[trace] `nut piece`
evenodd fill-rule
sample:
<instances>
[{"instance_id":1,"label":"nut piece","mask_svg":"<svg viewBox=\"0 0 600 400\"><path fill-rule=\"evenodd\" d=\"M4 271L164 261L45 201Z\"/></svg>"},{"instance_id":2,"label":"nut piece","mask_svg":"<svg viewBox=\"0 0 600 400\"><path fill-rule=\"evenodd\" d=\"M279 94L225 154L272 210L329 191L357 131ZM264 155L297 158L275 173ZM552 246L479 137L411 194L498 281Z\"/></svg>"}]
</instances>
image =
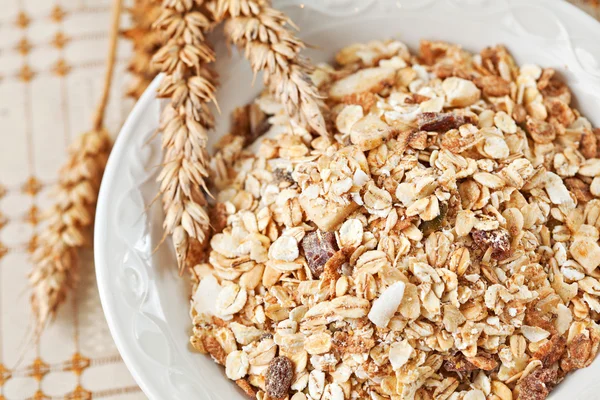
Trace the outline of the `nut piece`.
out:
<instances>
[{"instance_id":1,"label":"nut piece","mask_svg":"<svg viewBox=\"0 0 600 400\"><path fill-rule=\"evenodd\" d=\"M395 80L395 72L394 68L380 67L363 69L355 73L337 81L331 87L329 93L330 98L336 100L340 100L345 96L365 92L378 92L387 87L392 86Z\"/></svg>"},{"instance_id":2,"label":"nut piece","mask_svg":"<svg viewBox=\"0 0 600 400\"><path fill-rule=\"evenodd\" d=\"M592 273L600 264L600 246L596 242L589 240L575 240L569 249L571 254L575 260L585 268L588 273Z\"/></svg>"},{"instance_id":3,"label":"nut piece","mask_svg":"<svg viewBox=\"0 0 600 400\"><path fill-rule=\"evenodd\" d=\"M418 126L420 130L431 132L446 132L452 129L456 129L465 124L475 122L471 117L462 116L451 113L442 113L426 112L418 115Z\"/></svg>"},{"instance_id":4,"label":"nut piece","mask_svg":"<svg viewBox=\"0 0 600 400\"><path fill-rule=\"evenodd\" d=\"M306 234L302 240L301 244L309 267L314 277L318 279L323 272L324 266L327 262L338 250L336 239L334 234L330 232L325 232L318 230Z\"/></svg>"},{"instance_id":5,"label":"nut piece","mask_svg":"<svg viewBox=\"0 0 600 400\"><path fill-rule=\"evenodd\" d=\"M288 358L284 356L279 356L272 359L267 370L265 381L266 391L269 396L274 399L283 399L288 395L294 375L294 369L292 361Z\"/></svg>"},{"instance_id":6,"label":"nut piece","mask_svg":"<svg viewBox=\"0 0 600 400\"><path fill-rule=\"evenodd\" d=\"M404 294L405 282L399 281L386 288L385 291L374 301L368 316L369 320L379 327L386 328L390 320L393 317L401 303Z\"/></svg>"},{"instance_id":7,"label":"nut piece","mask_svg":"<svg viewBox=\"0 0 600 400\"><path fill-rule=\"evenodd\" d=\"M358 146L361 151L366 151L371 150L379 146L391 136L393 129L376 115L369 114L354 124L350 131L350 138L352 143Z\"/></svg>"},{"instance_id":8,"label":"nut piece","mask_svg":"<svg viewBox=\"0 0 600 400\"><path fill-rule=\"evenodd\" d=\"M451 77L444 80L442 84L442 88L446 95L447 105L451 107L467 107L473 104L479 100L481 96L481 92L474 83L465 79L455 77Z\"/></svg>"},{"instance_id":9,"label":"nut piece","mask_svg":"<svg viewBox=\"0 0 600 400\"><path fill-rule=\"evenodd\" d=\"M360 207L355 201L349 201L345 204L341 204L319 197L317 199L313 199L304 192L302 192L299 197L300 206L305 213L308 220L313 221L321 230L326 231L332 230L342 223L347 216Z\"/></svg>"},{"instance_id":10,"label":"nut piece","mask_svg":"<svg viewBox=\"0 0 600 400\"><path fill-rule=\"evenodd\" d=\"M500 228L492 231L474 230L472 233L473 240L484 251L491 246L492 250L492 257L497 260L502 260L508 258L510 255L510 236L507 230Z\"/></svg>"}]
</instances>

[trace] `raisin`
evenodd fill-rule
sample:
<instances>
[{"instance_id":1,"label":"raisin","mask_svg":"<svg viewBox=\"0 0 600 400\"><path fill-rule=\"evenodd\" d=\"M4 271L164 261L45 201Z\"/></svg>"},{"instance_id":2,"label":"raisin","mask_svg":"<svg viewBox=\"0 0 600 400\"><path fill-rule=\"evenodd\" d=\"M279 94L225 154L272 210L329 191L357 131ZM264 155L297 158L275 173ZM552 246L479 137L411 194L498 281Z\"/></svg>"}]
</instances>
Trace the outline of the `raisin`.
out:
<instances>
[{"instance_id":1,"label":"raisin","mask_svg":"<svg viewBox=\"0 0 600 400\"><path fill-rule=\"evenodd\" d=\"M467 116L463 116L452 113L447 113L425 112L418 116L418 125L420 130L431 132L433 131L438 132L446 132L452 129L456 129L463 125L475 122L473 117Z\"/></svg>"},{"instance_id":2,"label":"raisin","mask_svg":"<svg viewBox=\"0 0 600 400\"><path fill-rule=\"evenodd\" d=\"M445 203L440 203L440 213L437 217L432 220L428 221L422 221L419 226L419 230L423 233L424 237L428 237L432 233L440 230L445 222L446 216L448 209L448 205Z\"/></svg>"},{"instance_id":3,"label":"raisin","mask_svg":"<svg viewBox=\"0 0 600 400\"><path fill-rule=\"evenodd\" d=\"M484 251L491 247L492 249L492 258L499 260L507 259L510 255L510 236L507 230L502 228L494 230L490 231L474 230L472 234L473 239L477 245Z\"/></svg>"},{"instance_id":4,"label":"raisin","mask_svg":"<svg viewBox=\"0 0 600 400\"><path fill-rule=\"evenodd\" d=\"M295 182L292 176L291 172L283 170L284 169L277 168L274 172L275 178L279 183L286 182L293 184Z\"/></svg>"},{"instance_id":5,"label":"raisin","mask_svg":"<svg viewBox=\"0 0 600 400\"><path fill-rule=\"evenodd\" d=\"M475 365L468 361L462 356L457 356L449 357L443 364L444 369L449 372L469 372L479 369Z\"/></svg>"},{"instance_id":6,"label":"raisin","mask_svg":"<svg viewBox=\"0 0 600 400\"><path fill-rule=\"evenodd\" d=\"M271 398L276 399L282 399L287 396L291 386L294 374L294 369L292 361L288 358L284 356L279 356L274 358L273 358L269 364L266 375L266 391Z\"/></svg>"},{"instance_id":7,"label":"raisin","mask_svg":"<svg viewBox=\"0 0 600 400\"><path fill-rule=\"evenodd\" d=\"M334 233L318 230L306 234L301 243L308 265L314 277L319 278L324 270L324 266L327 262L338 250L336 239Z\"/></svg>"}]
</instances>

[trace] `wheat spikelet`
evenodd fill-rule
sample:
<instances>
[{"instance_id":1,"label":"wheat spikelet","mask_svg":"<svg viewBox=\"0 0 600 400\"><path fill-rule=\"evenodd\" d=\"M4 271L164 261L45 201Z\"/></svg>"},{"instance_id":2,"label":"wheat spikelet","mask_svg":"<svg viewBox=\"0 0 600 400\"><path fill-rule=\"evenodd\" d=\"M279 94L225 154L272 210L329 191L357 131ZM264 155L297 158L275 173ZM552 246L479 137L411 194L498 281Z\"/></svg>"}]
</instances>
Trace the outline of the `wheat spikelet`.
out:
<instances>
[{"instance_id":1,"label":"wheat spikelet","mask_svg":"<svg viewBox=\"0 0 600 400\"><path fill-rule=\"evenodd\" d=\"M312 71L312 66L300 57L299 53L305 47L304 43L285 27L293 24L285 14L270 7L267 2L260 0L218 0L216 11L218 18L226 20L224 30L228 39L244 51L245 56L249 61L254 72L264 71L265 84L269 89L286 107L289 114L298 119L300 123L307 124L321 135L328 135L321 111L323 102L309 76Z\"/></svg>"},{"instance_id":2,"label":"wheat spikelet","mask_svg":"<svg viewBox=\"0 0 600 400\"><path fill-rule=\"evenodd\" d=\"M131 16L132 26L122 32L122 36L132 41L133 47L133 53L128 65L128 70L134 76L126 92L126 95L138 99L159 71L155 64L151 62L152 57L161 46L163 42L161 33L153 29L152 25L161 13L160 1L156 0L135 0L133 6L127 10Z\"/></svg>"},{"instance_id":3,"label":"wheat spikelet","mask_svg":"<svg viewBox=\"0 0 600 400\"><path fill-rule=\"evenodd\" d=\"M68 292L76 285L78 278L78 264L77 249L89 243L87 235L93 222L96 202L101 179L111 147L110 137L104 129L96 129L83 134L70 147L68 160L59 173L59 181L57 193L57 203L48 211L46 227L39 237L39 245L34 252L32 258L35 266L29 277L33 291L31 299L32 307L38 323L38 329L42 328L66 298Z\"/></svg>"},{"instance_id":4,"label":"wheat spikelet","mask_svg":"<svg viewBox=\"0 0 600 400\"><path fill-rule=\"evenodd\" d=\"M36 333L39 335L47 323L56 313L58 308L64 301L70 289L74 287L78 279L78 259L77 250L88 243L87 236L93 223L99 187L111 147L110 137L102 125L114 68L120 16L121 12L121 0L114 0L111 25L109 50L103 92L93 120L92 130L83 134L70 146L68 160L59 172L59 180L57 188L57 202L45 215L46 220L39 237L38 245L32 256L33 268L29 276L29 280L32 287L31 304L33 313L36 319Z\"/></svg>"},{"instance_id":5,"label":"wheat spikelet","mask_svg":"<svg viewBox=\"0 0 600 400\"><path fill-rule=\"evenodd\" d=\"M211 29L214 22L209 13L206 2L186 0L165 0L162 5L163 9L154 26L168 37L165 44L155 55L154 61L166 75L157 91L160 97L170 98L170 103L164 109L161 115L162 146L164 154L163 167L158 178L165 216L163 225L166 235L171 235L181 273L184 268L194 241L203 242L209 227L209 217L206 211L207 200L204 193L208 191L205 180L208 176L207 131L214 126L213 116L207 105L208 101L215 103L216 75L205 65L215 60L214 52L205 41L204 33Z\"/></svg>"}]
</instances>

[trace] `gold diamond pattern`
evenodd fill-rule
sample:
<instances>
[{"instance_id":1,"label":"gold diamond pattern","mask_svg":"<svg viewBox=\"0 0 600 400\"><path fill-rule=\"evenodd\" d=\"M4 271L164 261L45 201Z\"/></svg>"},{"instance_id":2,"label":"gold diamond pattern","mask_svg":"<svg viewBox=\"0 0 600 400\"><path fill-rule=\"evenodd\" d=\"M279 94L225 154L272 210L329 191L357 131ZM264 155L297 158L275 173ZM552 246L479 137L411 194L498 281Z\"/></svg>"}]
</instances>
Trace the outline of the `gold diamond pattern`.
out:
<instances>
[{"instance_id":1,"label":"gold diamond pattern","mask_svg":"<svg viewBox=\"0 0 600 400\"><path fill-rule=\"evenodd\" d=\"M8 217L0 211L0 229L4 228L7 225L8 221Z\"/></svg>"},{"instance_id":2,"label":"gold diamond pattern","mask_svg":"<svg viewBox=\"0 0 600 400\"><path fill-rule=\"evenodd\" d=\"M23 65L19 71L17 75L18 78L24 82L28 82L32 80L35 75L35 73L31 68L29 65Z\"/></svg>"},{"instance_id":3,"label":"gold diamond pattern","mask_svg":"<svg viewBox=\"0 0 600 400\"><path fill-rule=\"evenodd\" d=\"M9 250L8 248L4 246L4 244L0 242L0 259L2 259L7 253L8 255Z\"/></svg>"},{"instance_id":4,"label":"gold diamond pattern","mask_svg":"<svg viewBox=\"0 0 600 400\"><path fill-rule=\"evenodd\" d=\"M5 383L7 381L11 378L12 375L10 370L6 368L3 364L0 364L0 387L2 387ZM1 400L1 396L0 398Z\"/></svg>"},{"instance_id":5,"label":"gold diamond pattern","mask_svg":"<svg viewBox=\"0 0 600 400\"><path fill-rule=\"evenodd\" d=\"M51 398L38 389L34 395L27 400L50 400Z\"/></svg>"},{"instance_id":6,"label":"gold diamond pattern","mask_svg":"<svg viewBox=\"0 0 600 400\"><path fill-rule=\"evenodd\" d=\"M29 210L24 219L24 220L32 225L36 225L39 223L40 219L40 213L39 209L36 205L32 205Z\"/></svg>"},{"instance_id":7,"label":"gold diamond pattern","mask_svg":"<svg viewBox=\"0 0 600 400\"><path fill-rule=\"evenodd\" d=\"M62 21L67 14L59 5L55 5L51 12L50 17L54 22L58 23Z\"/></svg>"},{"instance_id":8,"label":"gold diamond pattern","mask_svg":"<svg viewBox=\"0 0 600 400\"><path fill-rule=\"evenodd\" d=\"M65 396L65 399L70 400L88 400L92 399L92 393L78 385L73 392L70 393Z\"/></svg>"},{"instance_id":9,"label":"gold diamond pattern","mask_svg":"<svg viewBox=\"0 0 600 400\"><path fill-rule=\"evenodd\" d=\"M71 371L77 375L81 375L84 370L90 366L90 359L81 355L80 353L76 352L68 363L65 369Z\"/></svg>"},{"instance_id":10,"label":"gold diamond pattern","mask_svg":"<svg viewBox=\"0 0 600 400\"><path fill-rule=\"evenodd\" d=\"M24 29L28 27L31 21L30 17L24 12L22 10L17 16L17 18L15 22L18 27L22 29Z\"/></svg>"},{"instance_id":11,"label":"gold diamond pattern","mask_svg":"<svg viewBox=\"0 0 600 400\"><path fill-rule=\"evenodd\" d=\"M50 369L48 364L44 362L41 358L37 357L33 362L27 369L27 375L32 377L38 381L41 381L44 376L48 373Z\"/></svg>"},{"instance_id":12,"label":"gold diamond pattern","mask_svg":"<svg viewBox=\"0 0 600 400\"><path fill-rule=\"evenodd\" d=\"M69 39L64 33L59 31L55 35L50 43L51 43L51 45L58 49L60 49L64 48L67 43L68 43Z\"/></svg>"},{"instance_id":13,"label":"gold diamond pattern","mask_svg":"<svg viewBox=\"0 0 600 400\"><path fill-rule=\"evenodd\" d=\"M53 65L52 69L53 73L61 77L66 75L70 72L71 68L64 59L60 59Z\"/></svg>"},{"instance_id":14,"label":"gold diamond pattern","mask_svg":"<svg viewBox=\"0 0 600 400\"><path fill-rule=\"evenodd\" d=\"M27 38L24 38L20 39L16 46L17 51L22 55L28 55L31 50L33 46L32 45Z\"/></svg>"},{"instance_id":15,"label":"gold diamond pattern","mask_svg":"<svg viewBox=\"0 0 600 400\"><path fill-rule=\"evenodd\" d=\"M27 179L27 180L22 186L22 192L29 195L34 196L39 193L43 185L42 184L36 177L32 176Z\"/></svg>"}]
</instances>

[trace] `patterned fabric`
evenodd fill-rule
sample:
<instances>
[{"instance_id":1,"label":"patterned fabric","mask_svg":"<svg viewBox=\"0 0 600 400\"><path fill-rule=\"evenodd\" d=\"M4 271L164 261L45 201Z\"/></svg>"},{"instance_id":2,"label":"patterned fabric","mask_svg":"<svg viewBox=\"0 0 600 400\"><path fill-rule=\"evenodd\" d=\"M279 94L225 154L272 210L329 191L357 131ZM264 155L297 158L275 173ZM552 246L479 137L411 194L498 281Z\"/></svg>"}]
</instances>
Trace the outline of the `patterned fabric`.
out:
<instances>
[{"instance_id":1,"label":"patterned fabric","mask_svg":"<svg viewBox=\"0 0 600 400\"><path fill-rule=\"evenodd\" d=\"M40 216L50 203L50 194L59 167L65 159L65 147L76 136L91 128L92 113L100 95L107 49L110 0L0 0L0 137L2 141L0 147L0 400L39 399L83 399L109 397L117 399L145 399L131 377L121 359L109 333L100 304L96 285L91 252L82 255L82 275L78 290L62 307L56 320L44 333L38 345L33 338L27 277L30 268L29 253L35 246ZM124 69L131 51L129 42L121 41L118 54L118 62L106 120L107 129L115 135L133 103L122 96L129 80Z\"/></svg>"},{"instance_id":2,"label":"patterned fabric","mask_svg":"<svg viewBox=\"0 0 600 400\"><path fill-rule=\"evenodd\" d=\"M98 99L103 77L110 6L110 0L0 0L0 137L2 141L0 147L0 400L49 399L89 399L94 398L145 399L126 369L111 338L101 308L97 292L91 252L82 255L81 280L78 290L62 307L56 320L45 332L37 344L32 336L32 321L29 305L27 275L31 267L28 258L36 243L40 214L51 202L49 195L59 167L65 158L65 147L73 138L91 127L91 115ZM130 44L122 40L119 47L115 80L107 113L106 127L115 134L132 107L132 101L123 98L128 79L125 66L131 53ZM597 0L569 0L599 18L600 8Z\"/></svg>"}]
</instances>

